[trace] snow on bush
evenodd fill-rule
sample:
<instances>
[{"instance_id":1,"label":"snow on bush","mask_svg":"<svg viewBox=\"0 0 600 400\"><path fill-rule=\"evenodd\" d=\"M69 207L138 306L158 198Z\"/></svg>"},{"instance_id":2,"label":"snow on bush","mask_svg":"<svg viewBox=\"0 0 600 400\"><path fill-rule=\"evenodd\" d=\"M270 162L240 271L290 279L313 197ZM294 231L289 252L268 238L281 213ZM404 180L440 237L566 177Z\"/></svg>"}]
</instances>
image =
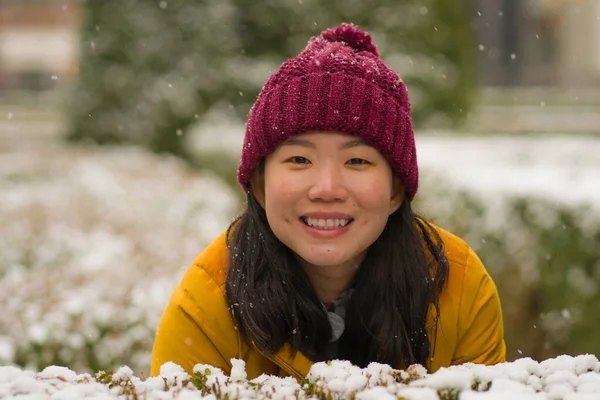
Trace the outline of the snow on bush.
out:
<instances>
[{"instance_id":1,"label":"snow on bush","mask_svg":"<svg viewBox=\"0 0 600 400\"><path fill-rule=\"evenodd\" d=\"M48 365L57 364L88 372L128 364L137 371L147 371L150 363L150 353L157 323L170 295L186 268L200 251L227 227L238 206L231 191L216 179L189 171L176 159L155 156L136 149L74 149L56 145L36 151L0 153L0 239L0 365L18 365L39 370ZM34 379L31 375L21 374L22 379Z\"/></svg>"},{"instance_id":2,"label":"snow on bush","mask_svg":"<svg viewBox=\"0 0 600 400\"><path fill-rule=\"evenodd\" d=\"M145 399L149 400L180 399L329 399L384 400L389 399L418 400L589 400L596 399L600 390L600 364L594 355L582 355L576 357L562 356L539 363L529 358L491 366L468 364L441 369L433 374L427 374L422 366L414 365L405 370L394 370L387 365L372 363L366 368L359 368L346 361L334 361L314 364L305 380L300 385L295 379L264 375L251 380L246 379L245 365L243 361L233 359L230 377L219 369L208 365L197 364L191 377L180 367L172 363L163 364L159 376L142 379L135 376L131 368L124 366L113 373L101 371L94 375L77 373L64 367L50 366L37 373L13 367L0 367L0 398L73 399Z\"/></svg>"},{"instance_id":3,"label":"snow on bush","mask_svg":"<svg viewBox=\"0 0 600 400\"><path fill-rule=\"evenodd\" d=\"M427 135L416 135L419 166L425 176L431 171L441 178L437 183L444 183L456 188L462 188L475 195L486 203L493 202L498 198L530 197L544 199L562 205L578 207L586 203L598 210L600 202L600 156L600 138L592 135L571 135L573 134L467 136L434 133ZM420 194L426 196L431 189L426 187Z\"/></svg>"}]
</instances>

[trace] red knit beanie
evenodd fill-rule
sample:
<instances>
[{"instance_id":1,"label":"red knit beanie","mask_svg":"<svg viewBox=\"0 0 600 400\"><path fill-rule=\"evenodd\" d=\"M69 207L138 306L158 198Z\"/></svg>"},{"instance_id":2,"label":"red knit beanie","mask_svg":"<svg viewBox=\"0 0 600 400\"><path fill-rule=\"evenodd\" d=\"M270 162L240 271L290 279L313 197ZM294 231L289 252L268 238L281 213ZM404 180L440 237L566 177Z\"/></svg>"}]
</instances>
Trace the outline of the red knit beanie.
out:
<instances>
[{"instance_id":1,"label":"red knit beanie","mask_svg":"<svg viewBox=\"0 0 600 400\"><path fill-rule=\"evenodd\" d=\"M238 169L238 181L246 192L253 173L262 158L270 154L289 137L311 131L337 131L358 136L381 152L403 183L408 197L413 200L418 186L418 171L415 145L410 113L410 104L406 86L396 73L383 63L369 33L362 31L350 24L343 24L322 32L320 36L312 38L305 49L297 56L284 62L278 70L269 78L249 113L241 159Z\"/></svg>"}]
</instances>

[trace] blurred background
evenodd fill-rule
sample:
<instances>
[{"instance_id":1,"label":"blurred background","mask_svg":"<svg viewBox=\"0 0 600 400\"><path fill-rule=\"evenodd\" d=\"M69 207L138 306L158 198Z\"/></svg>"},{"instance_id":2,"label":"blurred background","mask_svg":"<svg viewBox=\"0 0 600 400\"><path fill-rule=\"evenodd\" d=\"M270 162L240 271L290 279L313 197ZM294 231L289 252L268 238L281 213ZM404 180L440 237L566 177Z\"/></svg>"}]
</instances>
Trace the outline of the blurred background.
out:
<instances>
[{"instance_id":1,"label":"blurred background","mask_svg":"<svg viewBox=\"0 0 600 400\"><path fill-rule=\"evenodd\" d=\"M40 369L53 363L81 371L109 370L125 363L140 372L148 371L155 327L171 292L194 257L224 229L243 205L243 193L234 180L247 112L264 81L284 60L303 49L309 37L340 22L352 22L371 32L383 58L407 83L412 102L422 182L414 207L433 222L465 238L480 255L498 287L502 301L509 360L525 356L540 360L562 354L600 353L600 292L600 0L267 0L102 0L0 0L0 331L0 364Z\"/></svg>"}]
</instances>

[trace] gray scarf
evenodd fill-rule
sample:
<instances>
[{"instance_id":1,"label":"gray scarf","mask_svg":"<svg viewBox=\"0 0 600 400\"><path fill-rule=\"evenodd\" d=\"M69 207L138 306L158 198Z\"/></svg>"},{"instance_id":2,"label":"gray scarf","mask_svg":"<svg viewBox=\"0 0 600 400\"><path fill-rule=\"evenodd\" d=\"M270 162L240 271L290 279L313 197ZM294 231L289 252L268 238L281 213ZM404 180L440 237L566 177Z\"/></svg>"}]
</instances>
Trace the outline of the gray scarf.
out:
<instances>
[{"instance_id":1,"label":"gray scarf","mask_svg":"<svg viewBox=\"0 0 600 400\"><path fill-rule=\"evenodd\" d=\"M353 290L354 289L350 289L343 292L337 300L333 301L333 311L327 311L330 324L332 328L332 337L330 338L330 342L334 342L338 340L343 333L345 329L345 325L346 309L350 300Z\"/></svg>"}]
</instances>

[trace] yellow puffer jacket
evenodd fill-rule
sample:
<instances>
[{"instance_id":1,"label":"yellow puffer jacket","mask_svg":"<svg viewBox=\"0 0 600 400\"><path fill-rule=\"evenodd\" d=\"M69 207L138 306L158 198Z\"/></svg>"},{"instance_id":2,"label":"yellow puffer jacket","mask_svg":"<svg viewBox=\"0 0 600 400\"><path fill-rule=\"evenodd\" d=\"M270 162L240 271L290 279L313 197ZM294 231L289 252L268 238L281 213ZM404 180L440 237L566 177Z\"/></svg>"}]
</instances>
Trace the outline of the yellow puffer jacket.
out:
<instances>
[{"instance_id":1,"label":"yellow puffer jacket","mask_svg":"<svg viewBox=\"0 0 600 400\"><path fill-rule=\"evenodd\" d=\"M269 375L292 376L299 380L303 379L313 363L299 352L292 358L290 346L286 345L275 356L266 356L255 347L241 339L227 306L225 295L225 284L228 261L228 253L224 233L202 252L189 268L181 282L175 290L161 318L156 335L152 356L151 375L158 375L162 364L171 361L181 366L191 374L195 363L207 364L220 368L227 374L231 371L230 359L236 358L245 360L248 379L252 379L264 373ZM445 252L450 265L448 282L439 299L440 315L435 346L431 346L431 360L428 369L432 373L442 367L469 362L485 364L493 364L505 361L505 346L500 302L495 285L474 251L461 239L441 229L436 227L445 245ZM434 314L430 312L427 325L429 338L436 336Z\"/></svg>"}]
</instances>

